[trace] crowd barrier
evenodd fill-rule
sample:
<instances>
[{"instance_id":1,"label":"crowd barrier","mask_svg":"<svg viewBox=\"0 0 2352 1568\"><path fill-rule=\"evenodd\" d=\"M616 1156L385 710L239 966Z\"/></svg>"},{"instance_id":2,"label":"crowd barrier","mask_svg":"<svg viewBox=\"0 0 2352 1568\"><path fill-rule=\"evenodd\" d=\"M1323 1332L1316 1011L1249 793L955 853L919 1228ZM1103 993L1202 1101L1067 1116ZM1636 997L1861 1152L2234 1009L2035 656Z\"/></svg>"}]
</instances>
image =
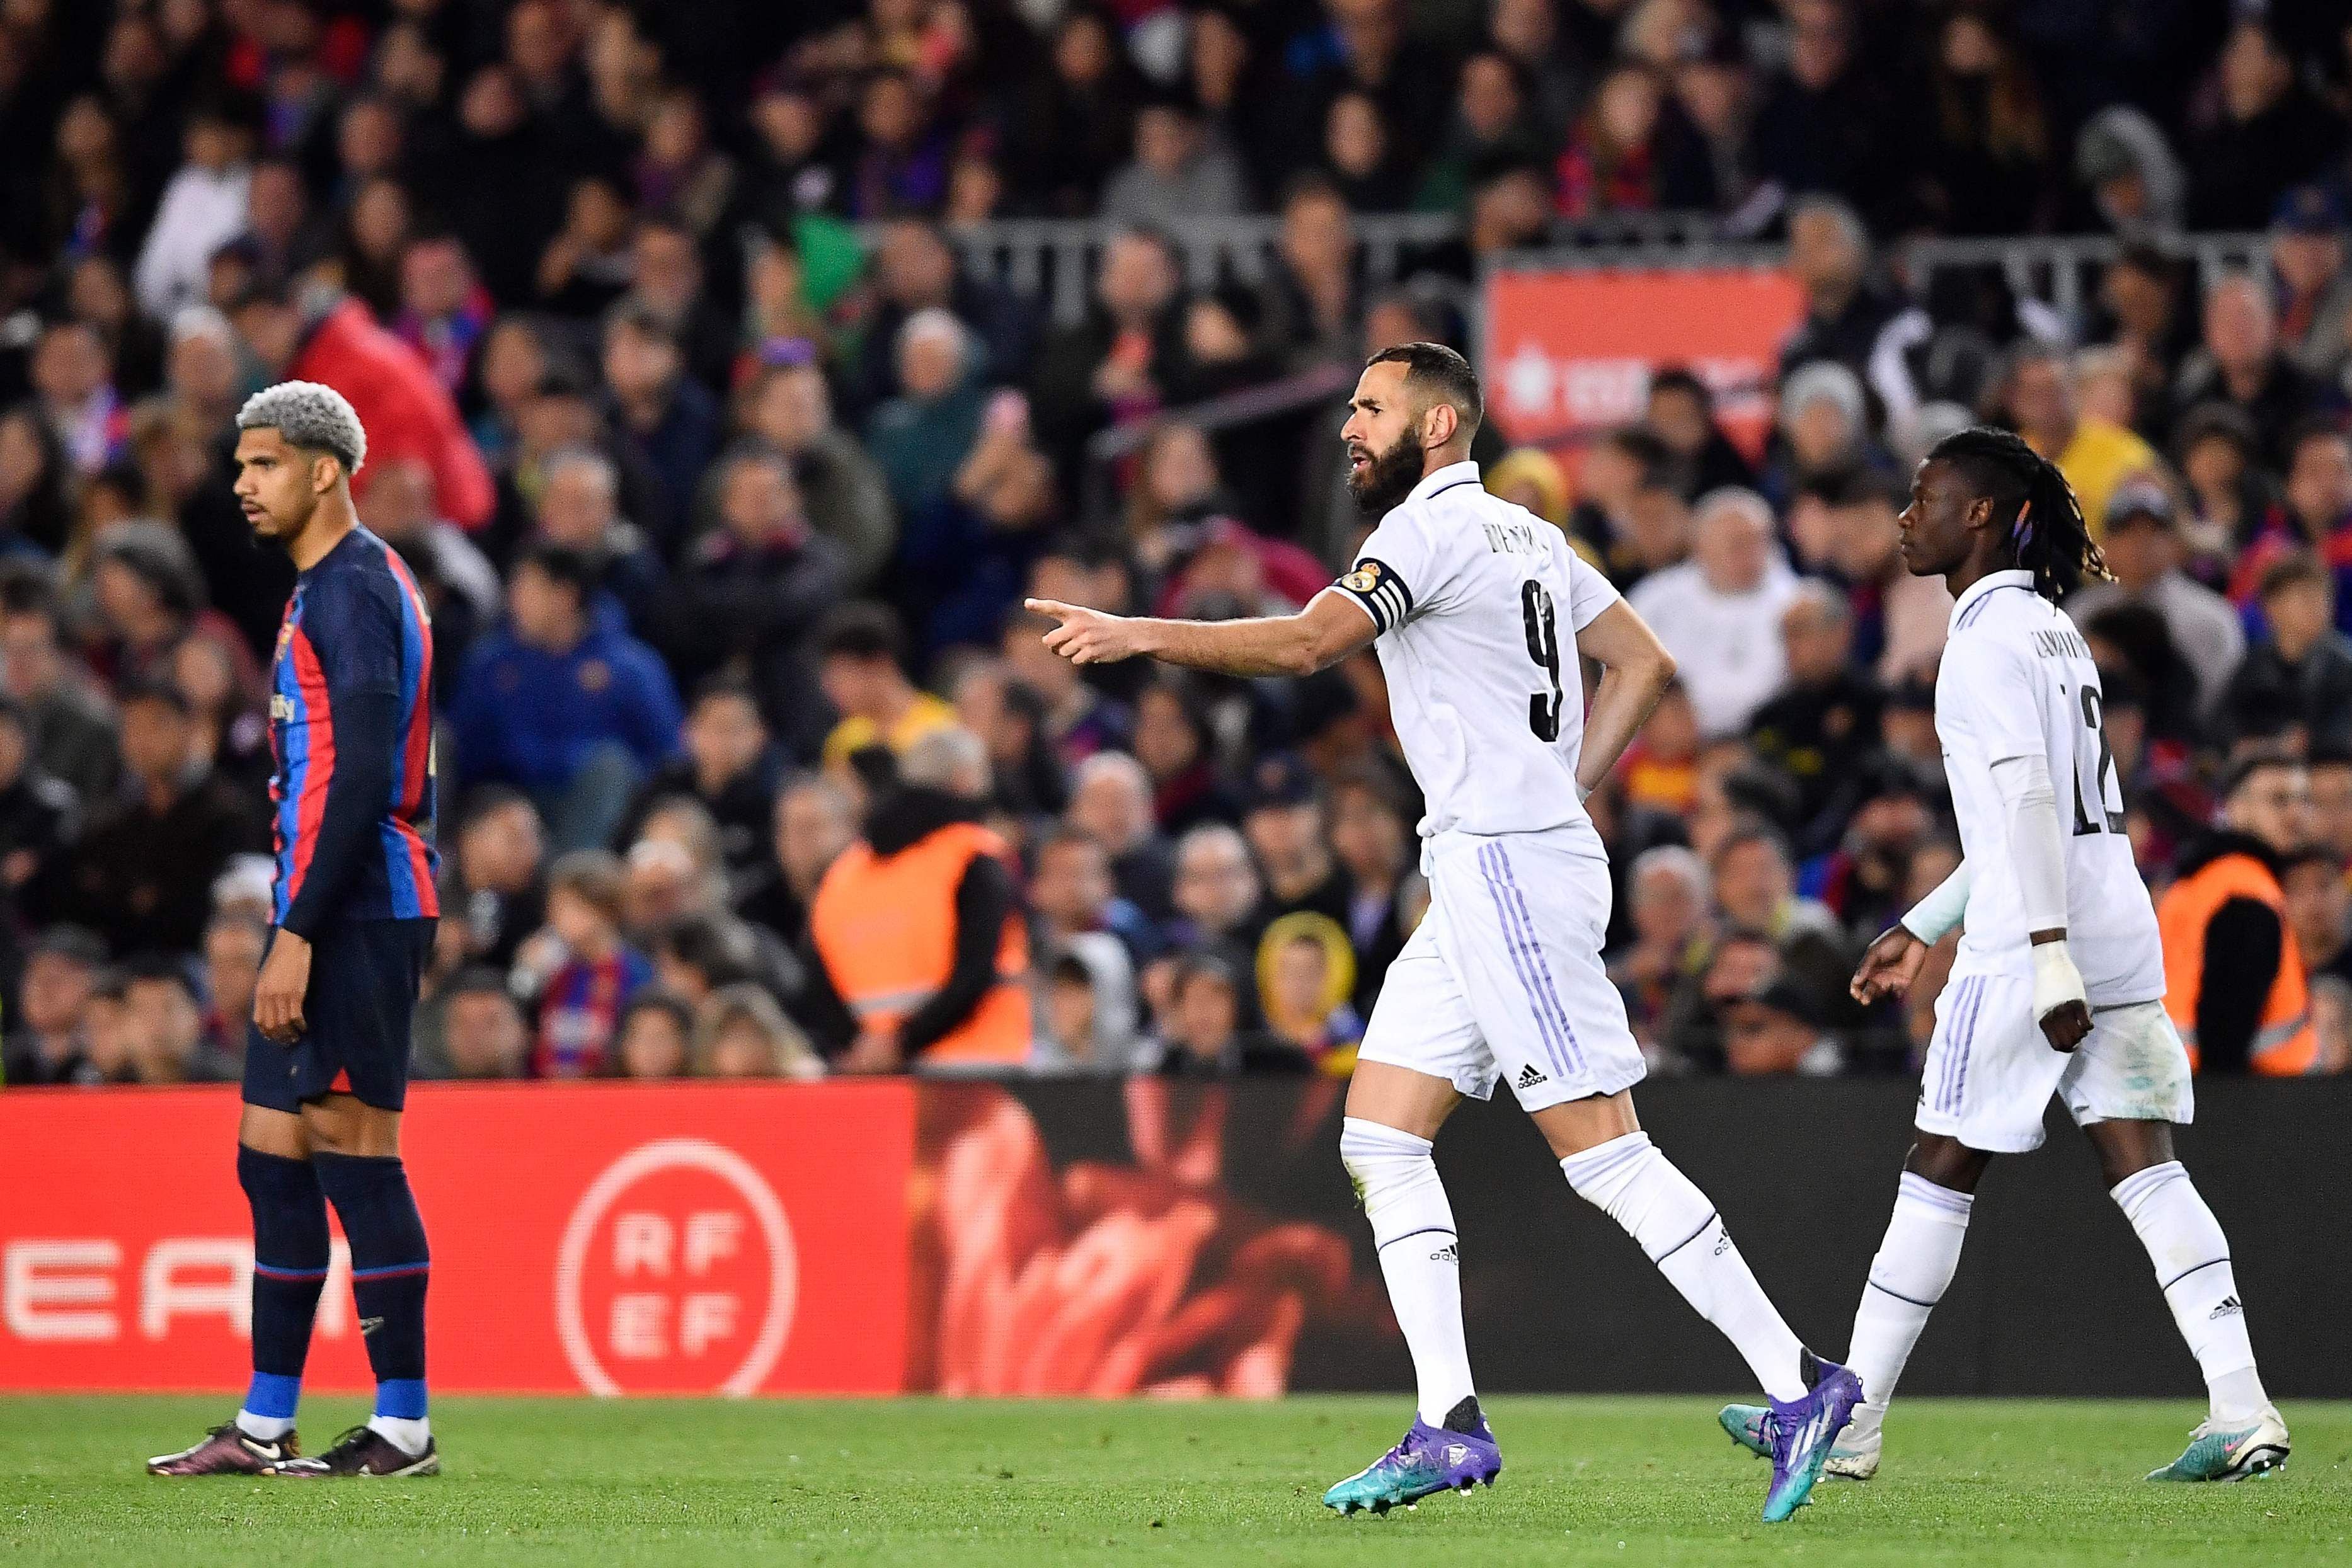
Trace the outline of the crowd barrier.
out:
<instances>
[{"instance_id":1,"label":"crowd barrier","mask_svg":"<svg viewBox=\"0 0 2352 1568\"><path fill-rule=\"evenodd\" d=\"M1410 1389L1411 1372L1335 1151L1344 1084L1317 1081L421 1086L411 1096L405 1150L433 1241L431 1376L440 1391L644 1395L843 1394L1272 1396L1291 1389ZM233 1089L0 1092L0 1390L233 1390L244 1380L250 1243L233 1163ZM1609 1221L1574 1197L1533 1129L1512 1108L1471 1104L1438 1144L1460 1226L1465 1312L1481 1385L1496 1390L1738 1390L1746 1371ZM1906 1385L1921 1393L2187 1396L2200 1386L2139 1249L2078 1136L2056 1124L2044 1151L1998 1163L1985 1185L1958 1276L1922 1343ZM1744 1252L1802 1336L1838 1352L1893 1195L1914 1096L1894 1081L1658 1082L1639 1092L1644 1124L1721 1207ZM2229 1232L2266 1383L2283 1396L2352 1396L2339 1326L2352 1279L2339 1237L2352 1188L2341 1142L2352 1082L2207 1082L2182 1152ZM368 1384L340 1239L310 1370L312 1387L356 1391Z\"/></svg>"}]
</instances>

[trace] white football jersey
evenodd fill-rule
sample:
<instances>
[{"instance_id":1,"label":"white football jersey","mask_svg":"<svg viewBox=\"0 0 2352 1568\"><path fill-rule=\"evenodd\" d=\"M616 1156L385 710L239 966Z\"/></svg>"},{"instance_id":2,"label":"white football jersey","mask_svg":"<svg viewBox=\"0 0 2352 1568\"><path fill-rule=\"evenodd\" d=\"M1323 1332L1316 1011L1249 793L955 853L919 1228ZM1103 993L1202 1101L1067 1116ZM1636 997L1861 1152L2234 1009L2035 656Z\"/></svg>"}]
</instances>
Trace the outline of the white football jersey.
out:
<instances>
[{"instance_id":1,"label":"white football jersey","mask_svg":"<svg viewBox=\"0 0 2352 1568\"><path fill-rule=\"evenodd\" d=\"M1351 570L1336 584L1372 617L1395 729L1427 809L1419 829L1424 840L1454 830L1482 836L1571 829L1597 857L1604 852L1578 797L1575 773L1580 752L1584 699L1574 635L1621 598L1612 584L1574 553L1558 527L1485 491L1476 464L1465 461L1427 475L1367 538Z\"/></svg>"},{"instance_id":2,"label":"white football jersey","mask_svg":"<svg viewBox=\"0 0 2352 1568\"><path fill-rule=\"evenodd\" d=\"M2047 760L2065 848L2069 946L2094 1008L2158 1000L2165 990L2160 939L2153 907L2125 832L2122 789L2104 731L2101 683L2091 653L2069 616L2035 592L2028 570L1994 571L1970 587L1955 603L1937 684L1936 718L1971 883L1955 973L2029 975L2032 968L2021 889L2008 849L2004 808L1990 770L1997 761L2040 753Z\"/></svg>"}]
</instances>

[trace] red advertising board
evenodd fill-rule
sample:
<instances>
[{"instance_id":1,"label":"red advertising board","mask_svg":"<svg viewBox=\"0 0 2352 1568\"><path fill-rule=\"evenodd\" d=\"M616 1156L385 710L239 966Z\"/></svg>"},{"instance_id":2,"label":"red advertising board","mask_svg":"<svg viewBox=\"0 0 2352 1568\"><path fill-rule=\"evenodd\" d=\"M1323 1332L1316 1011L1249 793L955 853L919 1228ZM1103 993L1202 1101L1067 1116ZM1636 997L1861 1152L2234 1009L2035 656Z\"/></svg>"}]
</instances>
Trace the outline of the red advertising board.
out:
<instances>
[{"instance_id":1,"label":"red advertising board","mask_svg":"<svg viewBox=\"0 0 2352 1568\"><path fill-rule=\"evenodd\" d=\"M1718 418L1731 438L1752 455L1759 451L1770 418L1769 392L1780 346L1799 322L1804 306L1795 281L1779 269L1717 268L1646 272L1510 270L1493 273L1487 285L1485 378L1490 407L1511 442L1521 444L1570 445L1642 417L1651 375L1664 365L1686 366L1717 392Z\"/></svg>"},{"instance_id":2,"label":"red advertising board","mask_svg":"<svg viewBox=\"0 0 2352 1568\"><path fill-rule=\"evenodd\" d=\"M917 1089L902 1080L811 1085L425 1085L412 1092L402 1141L432 1246L430 1378L442 1392L649 1394L889 1393L907 1385L909 1190ZM11 1172L0 1184L0 1389L231 1390L247 1369L250 1219L234 1172L237 1093L223 1089L0 1092L0 1137ZM372 1385L350 1301L347 1252L339 1235L308 1372L311 1387L350 1391Z\"/></svg>"}]
</instances>

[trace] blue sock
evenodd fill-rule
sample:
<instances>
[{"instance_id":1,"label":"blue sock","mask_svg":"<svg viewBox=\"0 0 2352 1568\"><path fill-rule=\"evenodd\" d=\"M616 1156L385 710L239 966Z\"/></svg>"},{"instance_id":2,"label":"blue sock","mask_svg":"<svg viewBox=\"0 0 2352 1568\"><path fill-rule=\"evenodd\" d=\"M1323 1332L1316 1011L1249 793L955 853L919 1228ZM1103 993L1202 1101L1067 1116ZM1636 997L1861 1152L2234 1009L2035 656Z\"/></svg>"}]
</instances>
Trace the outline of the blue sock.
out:
<instances>
[{"instance_id":1,"label":"blue sock","mask_svg":"<svg viewBox=\"0 0 2352 1568\"><path fill-rule=\"evenodd\" d=\"M295 1415L315 1312L329 1268L330 1243L325 1200L310 1162L238 1146L237 1172L251 1209L255 1252L251 1317L252 1379L243 1409L260 1425L290 1424Z\"/></svg>"},{"instance_id":2,"label":"blue sock","mask_svg":"<svg viewBox=\"0 0 2352 1568\"><path fill-rule=\"evenodd\" d=\"M354 1301L378 1386L376 1415L405 1421L425 1416L425 1312L429 1263L425 1234L399 1156L365 1157L321 1153L314 1157L319 1182L335 1208L351 1248Z\"/></svg>"}]
</instances>

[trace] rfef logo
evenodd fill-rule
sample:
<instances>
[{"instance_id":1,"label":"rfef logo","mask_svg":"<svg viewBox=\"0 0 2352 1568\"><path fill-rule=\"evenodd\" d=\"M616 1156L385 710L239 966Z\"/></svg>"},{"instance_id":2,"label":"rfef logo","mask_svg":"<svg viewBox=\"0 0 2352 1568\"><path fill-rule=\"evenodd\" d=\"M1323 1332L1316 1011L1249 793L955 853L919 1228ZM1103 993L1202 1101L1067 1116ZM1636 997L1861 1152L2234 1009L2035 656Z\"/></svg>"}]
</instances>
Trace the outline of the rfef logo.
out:
<instances>
[{"instance_id":1,"label":"rfef logo","mask_svg":"<svg viewBox=\"0 0 2352 1568\"><path fill-rule=\"evenodd\" d=\"M673 1138L644 1145L620 1156L587 1186L564 1229L557 1259L556 1320L565 1356L584 1388L602 1396L646 1393L750 1395L758 1391L785 1345L794 1312L798 1264L789 1219L766 1177L733 1149L701 1138Z\"/></svg>"}]
</instances>

